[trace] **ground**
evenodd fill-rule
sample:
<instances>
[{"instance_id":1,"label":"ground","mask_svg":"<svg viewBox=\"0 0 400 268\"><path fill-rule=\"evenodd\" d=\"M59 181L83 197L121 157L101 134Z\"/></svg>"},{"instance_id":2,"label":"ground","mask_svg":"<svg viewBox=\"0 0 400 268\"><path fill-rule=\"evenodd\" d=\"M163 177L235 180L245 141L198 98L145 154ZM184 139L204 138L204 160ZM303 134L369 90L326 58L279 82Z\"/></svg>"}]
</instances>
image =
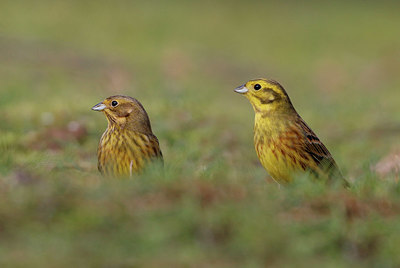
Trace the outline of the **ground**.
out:
<instances>
[{"instance_id":1,"label":"ground","mask_svg":"<svg viewBox=\"0 0 400 268\"><path fill-rule=\"evenodd\" d=\"M400 188L397 182L399 176L400 92L400 34L399 4L395 1L336 1L329 3L314 1L300 4L294 1L278 3L255 1L89 1L5 1L0 2L0 260L1 267L127 266L150 267L170 266L221 267L297 266L352 267L367 266L392 267L400 265ZM232 90L248 80L260 77L275 79L285 87L297 110L330 150L344 174L353 185L349 190L339 185L325 186L302 176L290 185L278 188L259 163L253 147L252 133L254 114L248 101ZM115 94L125 94L139 99L149 114L154 132L159 138L165 161L164 171L154 167L132 180L106 180L97 171L96 148L106 124L105 116L89 109L106 97Z\"/></svg>"}]
</instances>

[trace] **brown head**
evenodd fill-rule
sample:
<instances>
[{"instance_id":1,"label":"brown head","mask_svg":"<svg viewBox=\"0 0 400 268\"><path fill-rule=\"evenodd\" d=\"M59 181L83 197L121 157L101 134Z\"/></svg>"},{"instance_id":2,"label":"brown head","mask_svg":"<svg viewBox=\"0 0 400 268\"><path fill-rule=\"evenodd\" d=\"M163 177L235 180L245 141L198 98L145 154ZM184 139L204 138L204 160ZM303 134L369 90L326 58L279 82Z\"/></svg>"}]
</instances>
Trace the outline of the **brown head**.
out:
<instances>
[{"instance_id":1,"label":"brown head","mask_svg":"<svg viewBox=\"0 0 400 268\"><path fill-rule=\"evenodd\" d=\"M104 113L108 121L109 127L119 127L123 129L128 129L146 134L152 133L150 122L147 114L144 108L139 101L134 98L128 96L118 95L107 97L104 101L99 103L92 107L92 110L96 111L100 111Z\"/></svg>"}]
</instances>

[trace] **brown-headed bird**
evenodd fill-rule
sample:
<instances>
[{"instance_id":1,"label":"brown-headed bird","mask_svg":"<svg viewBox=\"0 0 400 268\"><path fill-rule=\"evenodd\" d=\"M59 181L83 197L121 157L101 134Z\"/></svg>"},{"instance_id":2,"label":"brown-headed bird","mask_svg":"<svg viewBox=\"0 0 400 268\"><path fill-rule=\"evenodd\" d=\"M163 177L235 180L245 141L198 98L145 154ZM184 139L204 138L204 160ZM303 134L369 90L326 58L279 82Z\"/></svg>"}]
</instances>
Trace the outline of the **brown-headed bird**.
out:
<instances>
[{"instance_id":1,"label":"brown-headed bird","mask_svg":"<svg viewBox=\"0 0 400 268\"><path fill-rule=\"evenodd\" d=\"M102 102L95 105L92 110L103 112L106 117L108 122L108 126L101 138L98 148L98 168L101 173L107 176L126 177L142 170L147 163L152 160L158 159L162 161L162 155L157 137L153 133L151 127L149 118L144 108L140 102L134 98L127 96L118 95L108 97Z\"/></svg>"},{"instance_id":2,"label":"brown-headed bird","mask_svg":"<svg viewBox=\"0 0 400 268\"><path fill-rule=\"evenodd\" d=\"M331 154L325 146L300 116L294 108L290 99L284 88L277 82L273 80L263 79L249 80L247 83L235 89L235 92L242 94L249 100L252 105L255 112L254 141L256 152L261 163L275 181L279 183L291 182L295 175L301 173L308 172L319 178L329 179L334 178L339 178L343 180L344 185L348 185L342 176Z\"/></svg>"}]
</instances>

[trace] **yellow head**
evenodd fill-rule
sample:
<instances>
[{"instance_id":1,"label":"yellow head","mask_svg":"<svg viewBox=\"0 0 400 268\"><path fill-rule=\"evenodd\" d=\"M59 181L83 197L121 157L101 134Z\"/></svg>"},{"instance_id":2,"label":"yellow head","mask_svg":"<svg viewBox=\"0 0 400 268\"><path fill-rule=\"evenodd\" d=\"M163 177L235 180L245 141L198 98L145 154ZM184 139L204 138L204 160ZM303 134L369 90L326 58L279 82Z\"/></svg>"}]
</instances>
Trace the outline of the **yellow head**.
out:
<instances>
[{"instance_id":1,"label":"yellow head","mask_svg":"<svg viewBox=\"0 0 400 268\"><path fill-rule=\"evenodd\" d=\"M292 113L294 109L289 97L283 87L277 82L273 80L263 79L256 79L249 81L245 84L236 88L234 91L241 94L245 95L252 105L256 113Z\"/></svg>"},{"instance_id":2,"label":"yellow head","mask_svg":"<svg viewBox=\"0 0 400 268\"><path fill-rule=\"evenodd\" d=\"M103 102L101 102L92 107L92 110L97 111L102 111L106 116L110 127L114 127L116 126L125 129L136 131L147 134L152 132L150 122L147 114L140 102L133 98L128 96L118 95L107 97Z\"/></svg>"}]
</instances>

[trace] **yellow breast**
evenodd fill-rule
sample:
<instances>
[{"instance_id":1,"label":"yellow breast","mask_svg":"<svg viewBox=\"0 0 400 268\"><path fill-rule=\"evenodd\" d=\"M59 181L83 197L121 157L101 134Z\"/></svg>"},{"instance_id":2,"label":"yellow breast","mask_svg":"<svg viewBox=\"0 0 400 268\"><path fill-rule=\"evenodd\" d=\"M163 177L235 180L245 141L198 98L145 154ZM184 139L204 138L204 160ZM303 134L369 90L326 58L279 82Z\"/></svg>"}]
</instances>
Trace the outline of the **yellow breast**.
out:
<instances>
[{"instance_id":1,"label":"yellow breast","mask_svg":"<svg viewBox=\"0 0 400 268\"><path fill-rule=\"evenodd\" d=\"M131 131L126 131L119 129L112 128L105 131L100 141L98 149L98 166L101 173L110 176L130 176L143 168L147 161L154 157L161 156L161 152L158 146L158 141L154 140L147 136L147 135Z\"/></svg>"},{"instance_id":2,"label":"yellow breast","mask_svg":"<svg viewBox=\"0 0 400 268\"><path fill-rule=\"evenodd\" d=\"M265 168L271 177L278 182L287 182L291 181L293 172L295 171L295 168L289 160L286 155L279 147L276 143L267 139L255 139L255 149L257 153L259 159L264 168Z\"/></svg>"},{"instance_id":3,"label":"yellow breast","mask_svg":"<svg viewBox=\"0 0 400 268\"><path fill-rule=\"evenodd\" d=\"M264 168L265 168L271 177L278 182L289 182L293 179L294 175L305 171L308 165L306 157L304 157L298 147L300 146L299 142L301 134L287 129L286 125L274 122L274 123L259 119L256 118L256 122L254 130L254 142L256 151L259 159Z\"/></svg>"}]
</instances>

